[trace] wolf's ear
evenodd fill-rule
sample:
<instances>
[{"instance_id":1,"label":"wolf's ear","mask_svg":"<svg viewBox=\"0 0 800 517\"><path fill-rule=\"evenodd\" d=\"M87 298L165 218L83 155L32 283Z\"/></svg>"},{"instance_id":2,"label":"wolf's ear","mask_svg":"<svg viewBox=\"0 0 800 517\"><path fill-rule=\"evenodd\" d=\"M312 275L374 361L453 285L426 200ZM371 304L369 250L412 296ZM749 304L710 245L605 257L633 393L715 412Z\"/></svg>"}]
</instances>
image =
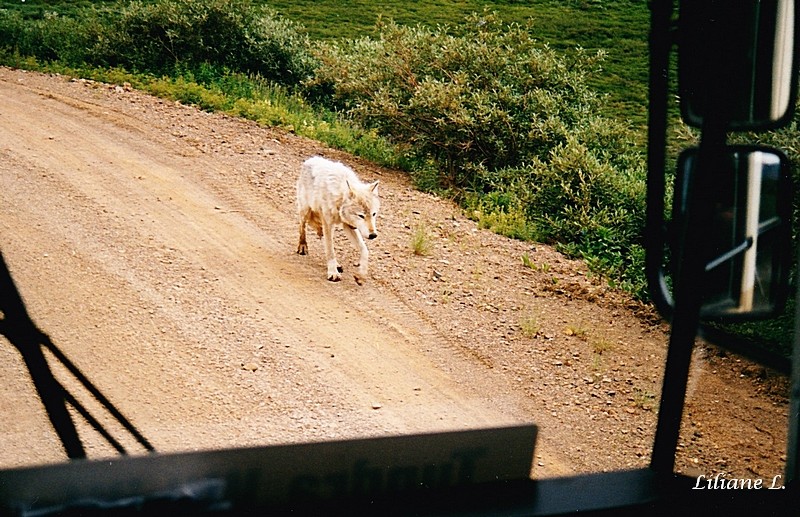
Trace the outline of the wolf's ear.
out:
<instances>
[{"instance_id":1,"label":"wolf's ear","mask_svg":"<svg viewBox=\"0 0 800 517\"><path fill-rule=\"evenodd\" d=\"M378 187L379 181L375 181L369 185L370 190L375 194L377 195L378 193Z\"/></svg>"},{"instance_id":2,"label":"wolf's ear","mask_svg":"<svg viewBox=\"0 0 800 517\"><path fill-rule=\"evenodd\" d=\"M348 191L348 196L352 196L354 193L353 187L352 186L349 181L350 180L345 180L346 182L347 187Z\"/></svg>"}]
</instances>

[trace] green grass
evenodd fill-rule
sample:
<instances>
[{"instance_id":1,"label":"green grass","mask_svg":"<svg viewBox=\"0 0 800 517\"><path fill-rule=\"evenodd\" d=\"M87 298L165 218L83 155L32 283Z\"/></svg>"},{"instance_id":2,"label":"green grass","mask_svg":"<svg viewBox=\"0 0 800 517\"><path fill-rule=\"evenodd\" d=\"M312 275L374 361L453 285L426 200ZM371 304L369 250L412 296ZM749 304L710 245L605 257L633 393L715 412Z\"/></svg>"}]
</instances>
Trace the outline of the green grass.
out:
<instances>
[{"instance_id":1,"label":"green grass","mask_svg":"<svg viewBox=\"0 0 800 517\"><path fill-rule=\"evenodd\" d=\"M58 12L59 14L72 15L84 8L103 5L112 5L119 2L116 0L10 0L0 0L0 9L9 9L18 11L28 18L41 18L46 12Z\"/></svg>"},{"instance_id":2,"label":"green grass","mask_svg":"<svg viewBox=\"0 0 800 517\"><path fill-rule=\"evenodd\" d=\"M411 238L410 245L413 254L419 256L428 256L432 253L434 245L432 238L426 226L422 225L416 228Z\"/></svg>"},{"instance_id":3,"label":"green grass","mask_svg":"<svg viewBox=\"0 0 800 517\"><path fill-rule=\"evenodd\" d=\"M533 338L537 336L541 330L539 319L535 313L529 313L521 317L519 325L522 332L525 337Z\"/></svg>"}]
</instances>

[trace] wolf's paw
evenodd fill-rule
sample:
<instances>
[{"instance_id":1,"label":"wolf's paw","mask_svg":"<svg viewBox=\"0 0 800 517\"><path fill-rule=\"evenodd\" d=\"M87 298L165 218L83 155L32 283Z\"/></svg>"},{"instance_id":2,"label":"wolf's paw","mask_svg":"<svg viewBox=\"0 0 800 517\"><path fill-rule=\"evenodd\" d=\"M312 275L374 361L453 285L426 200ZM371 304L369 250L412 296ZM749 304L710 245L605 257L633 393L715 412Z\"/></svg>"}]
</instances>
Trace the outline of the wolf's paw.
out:
<instances>
[{"instance_id":1,"label":"wolf's paw","mask_svg":"<svg viewBox=\"0 0 800 517\"><path fill-rule=\"evenodd\" d=\"M307 245L308 244L302 243L298 245L297 252L295 253L302 255L307 255L308 250Z\"/></svg>"},{"instance_id":2,"label":"wolf's paw","mask_svg":"<svg viewBox=\"0 0 800 517\"><path fill-rule=\"evenodd\" d=\"M359 267L357 271L354 274L354 278L356 282L359 286L364 285L367 281L367 277L368 273L366 268Z\"/></svg>"},{"instance_id":3,"label":"wolf's paw","mask_svg":"<svg viewBox=\"0 0 800 517\"><path fill-rule=\"evenodd\" d=\"M332 282L338 282L341 280L341 276L337 271L336 273L328 275L327 279Z\"/></svg>"}]
</instances>

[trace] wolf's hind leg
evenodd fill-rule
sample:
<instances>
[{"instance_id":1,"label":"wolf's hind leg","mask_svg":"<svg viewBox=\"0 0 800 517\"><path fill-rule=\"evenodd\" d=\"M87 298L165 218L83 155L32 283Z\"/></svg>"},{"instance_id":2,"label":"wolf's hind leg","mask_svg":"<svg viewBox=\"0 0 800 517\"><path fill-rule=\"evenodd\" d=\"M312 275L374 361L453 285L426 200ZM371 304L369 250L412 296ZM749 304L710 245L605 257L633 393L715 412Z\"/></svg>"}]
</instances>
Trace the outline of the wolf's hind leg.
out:
<instances>
[{"instance_id":1,"label":"wolf's hind leg","mask_svg":"<svg viewBox=\"0 0 800 517\"><path fill-rule=\"evenodd\" d=\"M323 233L322 220L320 215L318 212L311 210L308 215L306 219L308 226L314 230L317 234L319 238L323 238Z\"/></svg>"},{"instance_id":2,"label":"wolf's hind leg","mask_svg":"<svg viewBox=\"0 0 800 517\"><path fill-rule=\"evenodd\" d=\"M308 251L308 248L306 236L306 224L309 218L310 210L306 210L300 214L299 242L298 244L297 253L301 255L306 255Z\"/></svg>"}]
</instances>

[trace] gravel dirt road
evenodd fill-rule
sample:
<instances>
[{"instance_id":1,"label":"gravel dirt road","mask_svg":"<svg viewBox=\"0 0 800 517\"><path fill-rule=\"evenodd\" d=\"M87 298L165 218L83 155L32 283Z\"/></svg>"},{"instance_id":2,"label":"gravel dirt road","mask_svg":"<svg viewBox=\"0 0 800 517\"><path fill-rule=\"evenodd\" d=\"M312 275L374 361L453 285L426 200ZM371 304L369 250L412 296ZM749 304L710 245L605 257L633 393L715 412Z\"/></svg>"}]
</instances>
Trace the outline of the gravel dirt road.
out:
<instances>
[{"instance_id":1,"label":"gravel dirt road","mask_svg":"<svg viewBox=\"0 0 800 517\"><path fill-rule=\"evenodd\" d=\"M0 68L0 248L35 323L160 453L459 429L533 421L541 427L532 474L539 477L646 466L649 461L667 339L666 329L647 307L607 288L578 262L567 259L547 246L508 240L478 228L454 204L414 190L404 174L374 166L289 133L159 99L119 86ZM684 471L773 477L785 463L786 379L702 344L696 355L677 467ZM310 256L298 256L294 184L301 162L315 153L348 163L366 181L381 181L382 210L378 239L370 241L371 269L368 284L359 287L348 274L338 284L326 281L321 240L310 240ZM0 336L0 464L2 468L64 461L67 457L49 423L17 348ZM48 351L52 372L132 454L144 452ZM114 451L77 413L72 412L90 459L114 455ZM352 264L356 255L340 231L336 241L342 264ZM410 245L414 235L425 235L431 251L417 256ZM534 267L522 264L526 254Z\"/></svg>"}]
</instances>

